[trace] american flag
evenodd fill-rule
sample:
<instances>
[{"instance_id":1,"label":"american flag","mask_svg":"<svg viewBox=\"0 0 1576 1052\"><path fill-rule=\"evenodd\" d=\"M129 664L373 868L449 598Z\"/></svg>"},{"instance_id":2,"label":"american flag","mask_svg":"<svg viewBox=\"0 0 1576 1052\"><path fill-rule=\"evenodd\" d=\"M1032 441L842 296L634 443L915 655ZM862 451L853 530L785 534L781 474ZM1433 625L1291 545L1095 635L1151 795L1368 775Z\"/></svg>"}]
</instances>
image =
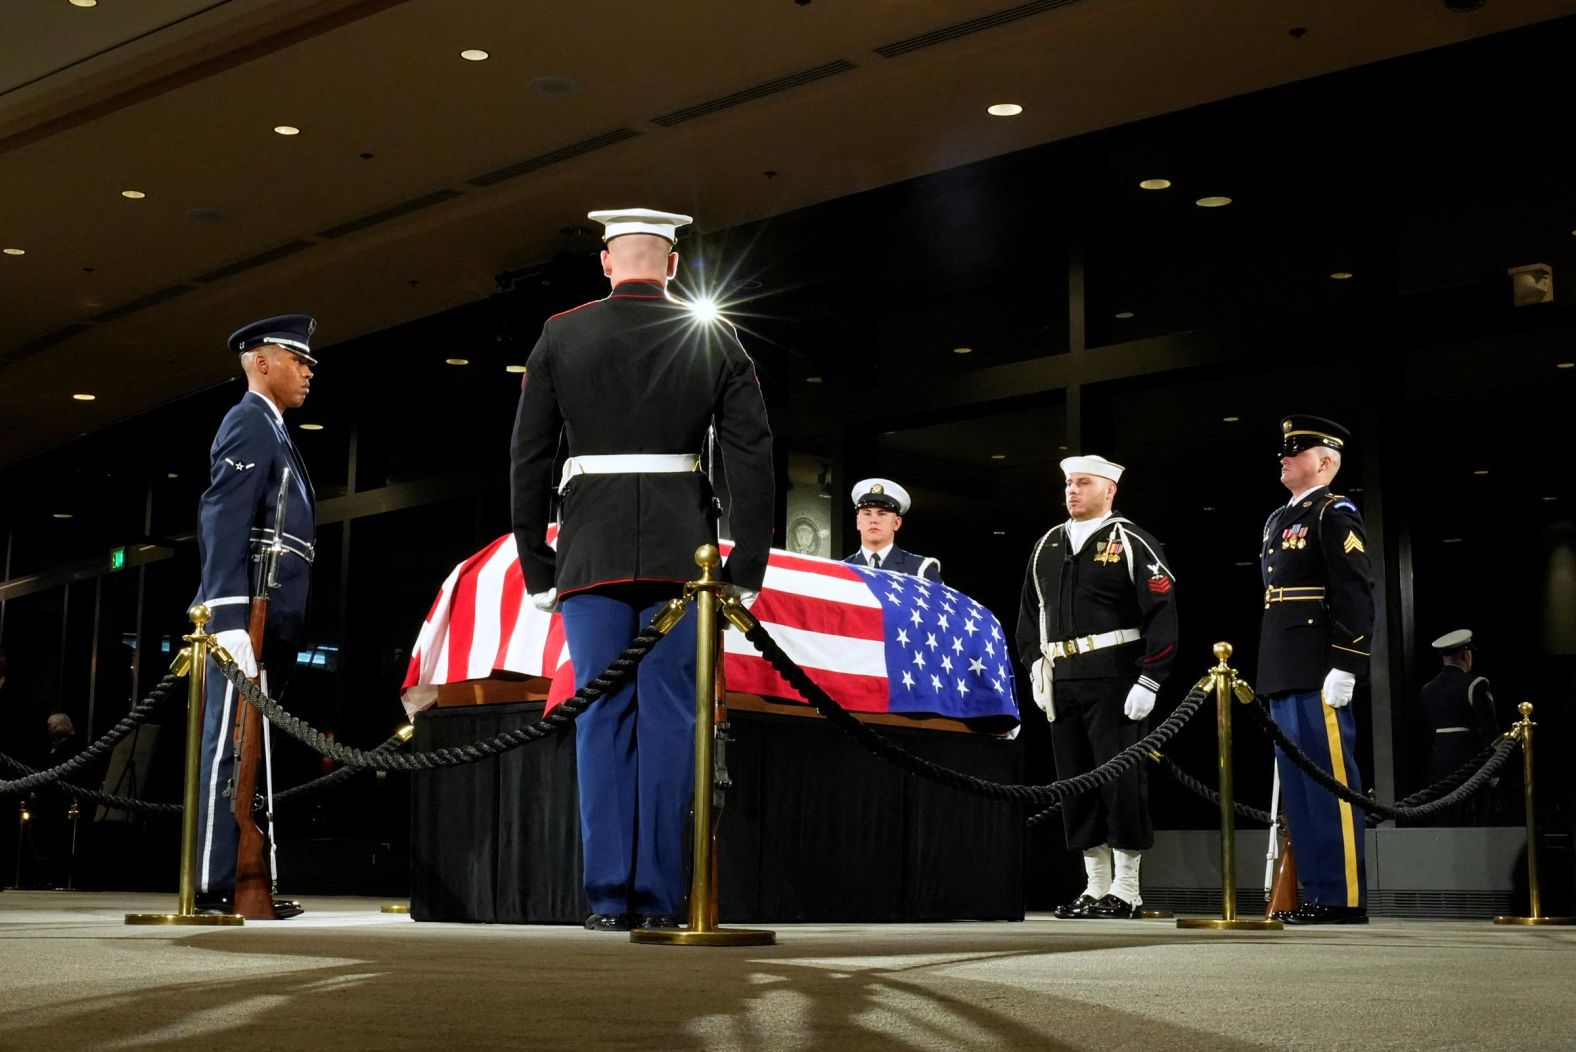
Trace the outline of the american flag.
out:
<instances>
[{"instance_id":1,"label":"american flag","mask_svg":"<svg viewBox=\"0 0 1576 1052\"><path fill-rule=\"evenodd\" d=\"M954 588L912 576L772 549L762 591L750 610L778 643L826 692L849 710L967 719L1017 716L1013 667L1005 633L993 613ZM513 538L505 535L454 568L447 577L419 633L401 694L410 715L434 703L438 685L485 678L497 671L552 678L550 705L573 694L573 671L560 617L541 612L526 600ZM730 691L794 700L799 698L737 630L724 632L725 679Z\"/></svg>"}]
</instances>

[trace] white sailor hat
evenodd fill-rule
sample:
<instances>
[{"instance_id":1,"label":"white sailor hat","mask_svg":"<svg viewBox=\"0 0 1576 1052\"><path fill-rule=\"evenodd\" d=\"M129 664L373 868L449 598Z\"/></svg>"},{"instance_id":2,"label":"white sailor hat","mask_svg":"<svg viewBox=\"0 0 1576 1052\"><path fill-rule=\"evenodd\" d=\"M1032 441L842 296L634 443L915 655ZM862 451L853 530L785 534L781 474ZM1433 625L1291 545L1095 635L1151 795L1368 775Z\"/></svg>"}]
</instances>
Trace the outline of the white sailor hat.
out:
<instances>
[{"instance_id":1,"label":"white sailor hat","mask_svg":"<svg viewBox=\"0 0 1576 1052\"><path fill-rule=\"evenodd\" d=\"M1469 629L1458 629L1445 634L1433 641L1431 645L1433 649L1442 653L1448 653L1472 649L1473 635Z\"/></svg>"},{"instance_id":2,"label":"white sailor hat","mask_svg":"<svg viewBox=\"0 0 1576 1052\"><path fill-rule=\"evenodd\" d=\"M911 505L910 495L902 486L890 480L879 478L870 478L858 482L851 491L851 498L856 509L867 506L883 507L900 515L906 514Z\"/></svg>"},{"instance_id":3,"label":"white sailor hat","mask_svg":"<svg viewBox=\"0 0 1576 1052\"><path fill-rule=\"evenodd\" d=\"M1067 457L1059 463L1065 477L1078 472L1107 479L1115 483L1120 481L1124 467L1096 454Z\"/></svg>"},{"instance_id":4,"label":"white sailor hat","mask_svg":"<svg viewBox=\"0 0 1576 1052\"><path fill-rule=\"evenodd\" d=\"M293 352L312 366L318 365L310 346L310 341L317 327L316 319L307 314L291 314L266 318L243 327L232 333L228 340L230 350L241 353L266 344L279 345Z\"/></svg>"},{"instance_id":5,"label":"white sailor hat","mask_svg":"<svg viewBox=\"0 0 1576 1052\"><path fill-rule=\"evenodd\" d=\"M693 220L690 216L643 208L630 208L592 211L587 214L588 218L604 225L603 241L607 242L622 235L639 233L652 234L666 239L671 243L676 242L676 232L678 227L691 224Z\"/></svg>"}]
</instances>

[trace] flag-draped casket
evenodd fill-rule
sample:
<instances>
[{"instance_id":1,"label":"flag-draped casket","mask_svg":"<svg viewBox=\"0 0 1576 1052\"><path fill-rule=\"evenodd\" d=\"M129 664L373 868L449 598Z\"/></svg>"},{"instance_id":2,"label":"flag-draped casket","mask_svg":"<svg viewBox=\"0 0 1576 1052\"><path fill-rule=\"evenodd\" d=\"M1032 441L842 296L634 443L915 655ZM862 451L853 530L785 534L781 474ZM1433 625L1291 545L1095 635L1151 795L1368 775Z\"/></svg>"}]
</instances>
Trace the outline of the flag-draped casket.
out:
<instances>
[{"instance_id":1,"label":"flag-draped casket","mask_svg":"<svg viewBox=\"0 0 1576 1052\"><path fill-rule=\"evenodd\" d=\"M840 704L853 711L962 719L1017 719L1012 662L1005 633L993 613L956 589L907 575L772 549L762 592L750 610L788 655ZM512 535L503 536L454 568L444 582L417 639L401 694L411 716L436 701L438 687L507 673L550 678L549 707L573 694L574 674L560 615L542 612L527 600ZM738 631L724 632L724 675L729 691L798 701L798 697Z\"/></svg>"}]
</instances>

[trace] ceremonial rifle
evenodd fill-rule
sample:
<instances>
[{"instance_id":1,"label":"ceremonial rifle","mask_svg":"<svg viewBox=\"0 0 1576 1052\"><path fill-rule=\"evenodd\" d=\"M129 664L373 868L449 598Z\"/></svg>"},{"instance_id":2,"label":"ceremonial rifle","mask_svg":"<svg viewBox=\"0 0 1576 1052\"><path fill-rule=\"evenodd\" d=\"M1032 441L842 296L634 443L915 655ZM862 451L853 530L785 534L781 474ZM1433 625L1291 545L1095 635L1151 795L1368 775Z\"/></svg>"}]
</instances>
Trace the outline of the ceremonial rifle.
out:
<instances>
[{"instance_id":1,"label":"ceremonial rifle","mask_svg":"<svg viewBox=\"0 0 1576 1052\"><path fill-rule=\"evenodd\" d=\"M255 820L258 768L264 747L262 717L255 707L242 701L237 707L234 735L235 756L232 808L239 832L234 910L248 919L278 919L273 904L273 888L264 834ZM262 658L270 592L278 587L278 565L284 553L283 532L291 475L290 467L283 468L276 502L272 538L261 557L257 587L250 604L248 630L261 681L263 675Z\"/></svg>"}]
</instances>

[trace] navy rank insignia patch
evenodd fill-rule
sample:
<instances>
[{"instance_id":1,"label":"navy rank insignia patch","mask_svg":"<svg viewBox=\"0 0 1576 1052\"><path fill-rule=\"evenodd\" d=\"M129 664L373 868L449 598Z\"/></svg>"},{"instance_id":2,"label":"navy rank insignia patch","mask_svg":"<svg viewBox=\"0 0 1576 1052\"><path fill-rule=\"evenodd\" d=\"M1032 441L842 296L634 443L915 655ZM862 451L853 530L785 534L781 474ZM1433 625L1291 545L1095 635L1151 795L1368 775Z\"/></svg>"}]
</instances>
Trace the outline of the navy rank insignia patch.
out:
<instances>
[{"instance_id":1,"label":"navy rank insignia patch","mask_svg":"<svg viewBox=\"0 0 1576 1052\"><path fill-rule=\"evenodd\" d=\"M1156 573L1148 579L1147 586L1151 593L1157 595L1165 595L1172 589L1172 580L1163 573Z\"/></svg>"},{"instance_id":2,"label":"navy rank insignia patch","mask_svg":"<svg viewBox=\"0 0 1576 1052\"><path fill-rule=\"evenodd\" d=\"M1343 549L1346 554L1350 554L1354 552L1365 552L1365 548L1362 540L1354 531L1349 531L1343 543Z\"/></svg>"}]
</instances>

